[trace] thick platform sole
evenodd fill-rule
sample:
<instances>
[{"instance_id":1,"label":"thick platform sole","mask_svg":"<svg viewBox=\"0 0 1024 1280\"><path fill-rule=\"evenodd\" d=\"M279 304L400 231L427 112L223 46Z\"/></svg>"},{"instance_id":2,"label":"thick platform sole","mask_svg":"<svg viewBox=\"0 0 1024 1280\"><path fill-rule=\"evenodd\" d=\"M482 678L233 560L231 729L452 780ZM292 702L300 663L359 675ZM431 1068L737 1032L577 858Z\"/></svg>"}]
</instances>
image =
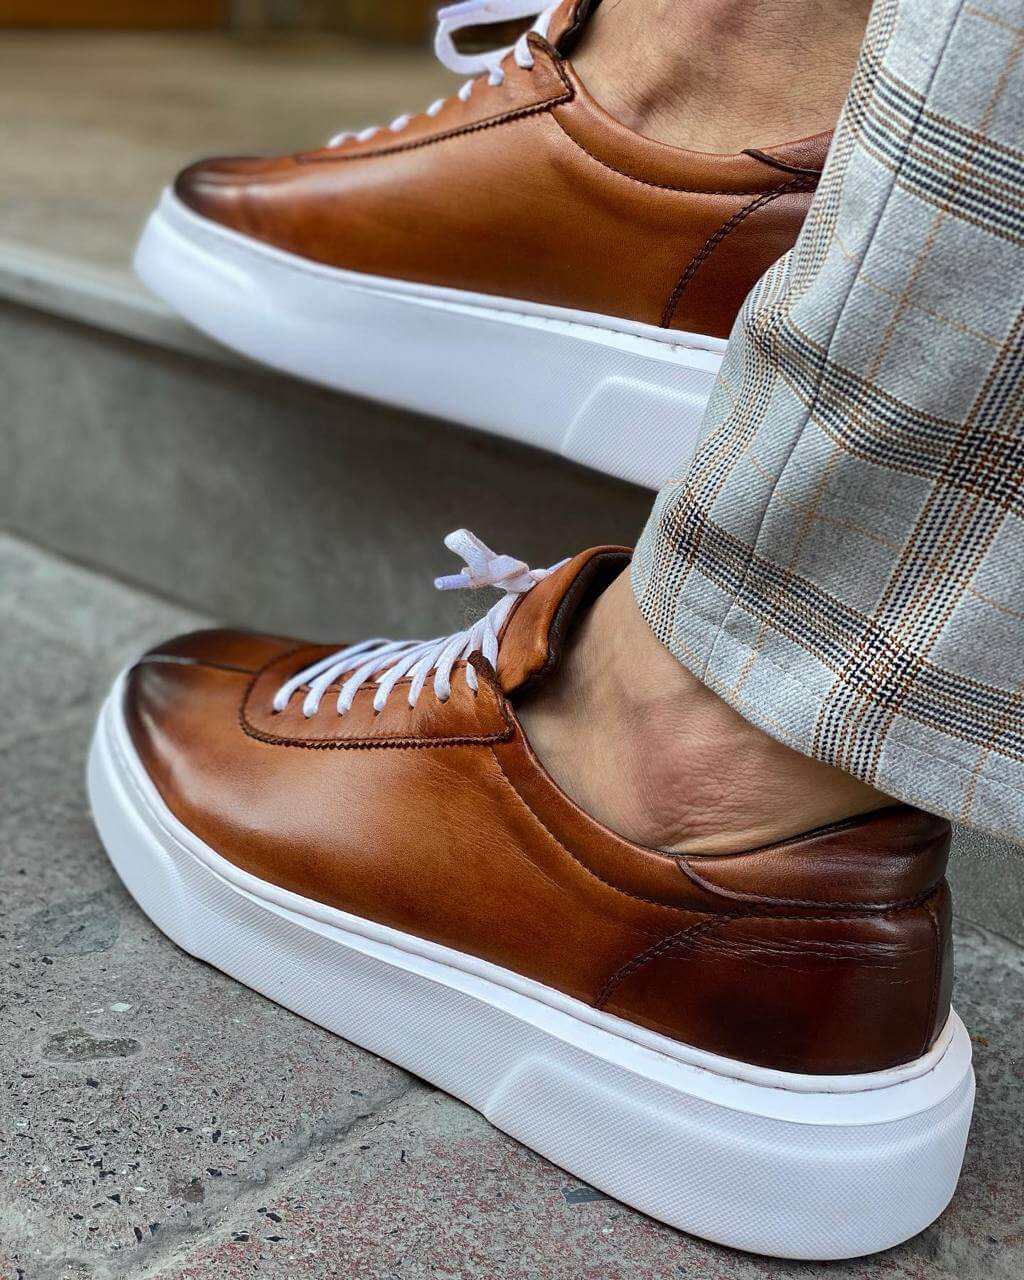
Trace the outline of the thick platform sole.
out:
<instances>
[{"instance_id":1,"label":"thick platform sole","mask_svg":"<svg viewBox=\"0 0 1024 1280\"><path fill-rule=\"evenodd\" d=\"M498 1127L588 1183L666 1223L725 1245L786 1258L823 1260L863 1255L897 1244L929 1225L945 1207L957 1183L972 1111L974 1086L969 1037L954 1013L928 1056L897 1069L862 1076L826 1077L787 1074L729 1060L669 1040L486 962L295 895L243 872L198 839L169 812L137 758L124 725L119 685L115 687L97 726L88 767L89 794L98 832L124 884L148 916L179 946L305 1017L430 1081L479 1110Z\"/></svg>"},{"instance_id":2,"label":"thick platform sole","mask_svg":"<svg viewBox=\"0 0 1024 1280\"><path fill-rule=\"evenodd\" d=\"M135 268L141 282L195 326L231 348L272 367L330 387L432 415L543 448L616 477L653 488L686 471L697 440L704 411L726 345L725 341L589 313L338 270L273 248L195 214L168 191L147 223L136 253Z\"/></svg>"}]
</instances>

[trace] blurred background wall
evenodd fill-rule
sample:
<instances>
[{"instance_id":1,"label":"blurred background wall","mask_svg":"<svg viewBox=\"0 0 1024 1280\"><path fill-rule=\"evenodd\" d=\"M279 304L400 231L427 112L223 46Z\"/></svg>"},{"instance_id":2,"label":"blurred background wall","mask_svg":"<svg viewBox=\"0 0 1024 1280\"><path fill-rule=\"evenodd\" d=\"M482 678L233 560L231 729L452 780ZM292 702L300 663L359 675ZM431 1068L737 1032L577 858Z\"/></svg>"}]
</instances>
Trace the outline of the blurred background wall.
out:
<instances>
[{"instance_id":1,"label":"blurred background wall","mask_svg":"<svg viewBox=\"0 0 1024 1280\"><path fill-rule=\"evenodd\" d=\"M367 38L406 43L421 41L430 29L436 5L429 0L237 0L0 0L0 27L41 27L149 29L329 29Z\"/></svg>"}]
</instances>

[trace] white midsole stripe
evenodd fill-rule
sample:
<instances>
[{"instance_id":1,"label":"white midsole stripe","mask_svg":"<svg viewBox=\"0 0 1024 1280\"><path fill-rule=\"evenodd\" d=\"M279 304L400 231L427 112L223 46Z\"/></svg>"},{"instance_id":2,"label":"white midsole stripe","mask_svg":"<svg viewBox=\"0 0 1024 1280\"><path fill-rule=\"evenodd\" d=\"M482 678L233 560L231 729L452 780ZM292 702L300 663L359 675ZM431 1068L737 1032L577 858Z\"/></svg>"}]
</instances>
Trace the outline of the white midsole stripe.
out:
<instances>
[{"instance_id":1,"label":"white midsole stripe","mask_svg":"<svg viewBox=\"0 0 1024 1280\"><path fill-rule=\"evenodd\" d=\"M383 297L414 301L428 307L571 332L582 329L593 340L650 354L675 350L708 355L707 368L717 370L728 340L681 330L671 330L615 316L511 298L363 273L316 262L239 233L191 210L168 188L163 194L157 211L168 227L191 241L229 249L232 256L242 255L297 273Z\"/></svg>"}]
</instances>

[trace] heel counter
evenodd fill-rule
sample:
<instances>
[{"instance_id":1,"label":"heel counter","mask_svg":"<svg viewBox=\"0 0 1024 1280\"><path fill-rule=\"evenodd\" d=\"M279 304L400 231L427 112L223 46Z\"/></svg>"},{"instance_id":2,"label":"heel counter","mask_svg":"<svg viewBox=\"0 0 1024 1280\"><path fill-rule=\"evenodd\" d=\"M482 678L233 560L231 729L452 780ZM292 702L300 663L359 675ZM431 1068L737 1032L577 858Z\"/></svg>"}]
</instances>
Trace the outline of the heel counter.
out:
<instances>
[{"instance_id":1,"label":"heel counter","mask_svg":"<svg viewBox=\"0 0 1024 1280\"><path fill-rule=\"evenodd\" d=\"M948 882L944 879L923 906L930 916L934 937L934 956L932 1010L926 1032L926 1036L922 1052L926 1052L933 1045L945 1026L950 1013L954 972L954 958L952 920L952 898Z\"/></svg>"},{"instance_id":2,"label":"heel counter","mask_svg":"<svg viewBox=\"0 0 1024 1280\"><path fill-rule=\"evenodd\" d=\"M759 278L794 245L809 210L818 179L808 175L780 176L781 181L774 187L746 201L721 223L692 257L683 265L666 301L660 326L727 339L746 296ZM701 287L705 277L704 266L713 257L715 261L714 289Z\"/></svg>"},{"instance_id":3,"label":"heel counter","mask_svg":"<svg viewBox=\"0 0 1024 1280\"><path fill-rule=\"evenodd\" d=\"M893 912L843 915L717 915L659 943L612 975L598 1003L601 1008L675 1039L730 1058L783 1071L827 1075L856 1074L896 1067L920 1057L933 1043L948 1016L951 973L947 890L943 884L924 902Z\"/></svg>"}]
</instances>

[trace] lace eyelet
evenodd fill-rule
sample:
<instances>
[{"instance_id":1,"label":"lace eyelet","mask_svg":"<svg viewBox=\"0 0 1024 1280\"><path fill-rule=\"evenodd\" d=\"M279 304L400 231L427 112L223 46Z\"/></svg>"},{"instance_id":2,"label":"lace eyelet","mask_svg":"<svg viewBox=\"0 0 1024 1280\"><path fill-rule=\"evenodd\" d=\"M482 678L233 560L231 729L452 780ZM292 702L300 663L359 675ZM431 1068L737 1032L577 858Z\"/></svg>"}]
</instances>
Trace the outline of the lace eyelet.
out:
<instances>
[{"instance_id":1,"label":"lace eyelet","mask_svg":"<svg viewBox=\"0 0 1024 1280\"><path fill-rule=\"evenodd\" d=\"M530 41L533 36L545 39L558 6L554 4L540 12L525 0L503 0L496 7L492 0L472 5L463 0L461 4L442 8L438 15L438 28L434 46L436 56L450 71L471 76L456 93L456 97L464 103L468 101L474 83L485 74L491 87L497 87L505 81L506 74L501 63L511 55L520 69L532 71L536 63ZM520 18L535 18L533 26L508 48L495 49L488 54L467 56L459 53L452 39L453 35L467 26L485 25ZM406 114L398 117L387 126L374 126L358 131L346 130L335 134L326 145L331 148L343 146L350 142L362 143L372 140L384 127L394 134L400 133L413 117ZM436 115L447 99L440 99L425 110L427 118Z\"/></svg>"},{"instance_id":2,"label":"lace eyelet","mask_svg":"<svg viewBox=\"0 0 1024 1280\"><path fill-rule=\"evenodd\" d=\"M357 692L374 682L378 693L371 701L374 718L380 715L400 682L408 681L407 705L413 710L432 673L431 691L441 705L451 700L451 682L456 671L464 669L467 686L476 698L474 655L494 665L498 656L499 637L518 600L566 562L544 569L533 569L509 556L499 556L467 530L456 530L445 539L445 545L466 561L462 571L435 579L435 586L442 591L494 587L505 593L482 617L464 630L428 641L369 640L330 654L289 678L272 700L271 715L291 709L289 699L296 695L303 719L313 719L330 689L344 677L342 689L332 701L338 716L346 715ZM438 687L449 686L443 697L438 694ZM285 706L273 706L277 699L285 699Z\"/></svg>"}]
</instances>

